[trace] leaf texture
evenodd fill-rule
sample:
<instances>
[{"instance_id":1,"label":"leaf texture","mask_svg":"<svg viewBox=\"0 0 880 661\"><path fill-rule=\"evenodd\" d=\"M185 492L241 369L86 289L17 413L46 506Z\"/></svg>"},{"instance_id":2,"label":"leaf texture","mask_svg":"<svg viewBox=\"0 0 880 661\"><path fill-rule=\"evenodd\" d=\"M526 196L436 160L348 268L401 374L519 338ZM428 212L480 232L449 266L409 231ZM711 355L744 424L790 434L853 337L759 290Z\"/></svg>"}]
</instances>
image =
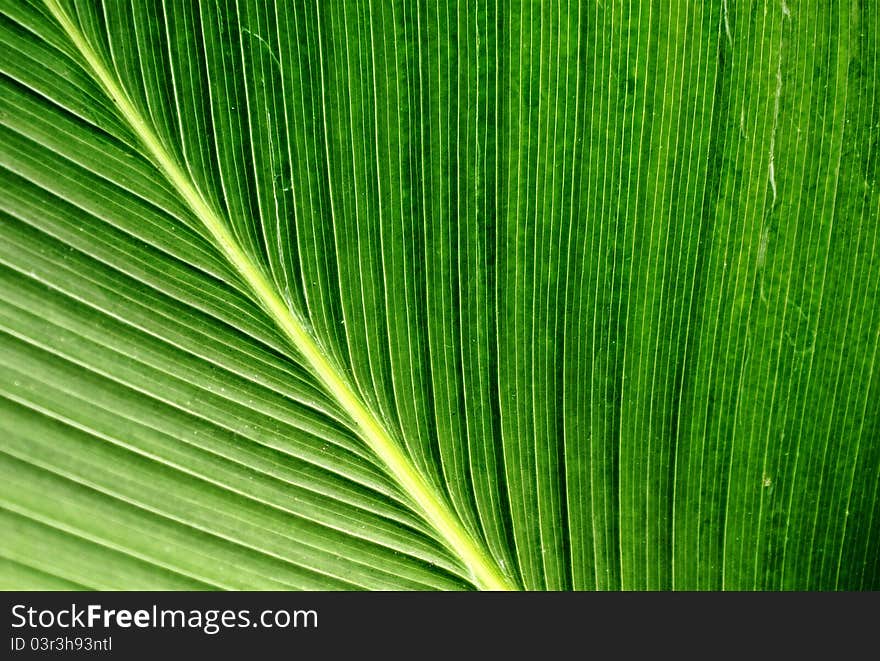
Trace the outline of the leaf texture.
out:
<instances>
[{"instance_id":1,"label":"leaf texture","mask_svg":"<svg viewBox=\"0 0 880 661\"><path fill-rule=\"evenodd\" d=\"M870 3L775 0L436 3L419 1L0 2L0 384L0 587L35 589L880 589L880 229L878 67L879 12Z\"/></svg>"}]
</instances>

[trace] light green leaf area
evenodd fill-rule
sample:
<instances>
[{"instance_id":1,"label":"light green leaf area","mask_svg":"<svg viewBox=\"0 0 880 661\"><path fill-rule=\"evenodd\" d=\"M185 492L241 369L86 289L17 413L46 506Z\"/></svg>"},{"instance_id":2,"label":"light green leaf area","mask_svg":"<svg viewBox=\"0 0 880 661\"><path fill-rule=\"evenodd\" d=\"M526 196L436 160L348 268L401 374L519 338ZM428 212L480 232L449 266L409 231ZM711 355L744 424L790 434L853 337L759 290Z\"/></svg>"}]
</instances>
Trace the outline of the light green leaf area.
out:
<instances>
[{"instance_id":1,"label":"light green leaf area","mask_svg":"<svg viewBox=\"0 0 880 661\"><path fill-rule=\"evenodd\" d=\"M872 2L799 0L452 2L381 0L82 2L1 0L0 13L0 589L847 589L880 589L880 60L880 11Z\"/></svg>"}]
</instances>

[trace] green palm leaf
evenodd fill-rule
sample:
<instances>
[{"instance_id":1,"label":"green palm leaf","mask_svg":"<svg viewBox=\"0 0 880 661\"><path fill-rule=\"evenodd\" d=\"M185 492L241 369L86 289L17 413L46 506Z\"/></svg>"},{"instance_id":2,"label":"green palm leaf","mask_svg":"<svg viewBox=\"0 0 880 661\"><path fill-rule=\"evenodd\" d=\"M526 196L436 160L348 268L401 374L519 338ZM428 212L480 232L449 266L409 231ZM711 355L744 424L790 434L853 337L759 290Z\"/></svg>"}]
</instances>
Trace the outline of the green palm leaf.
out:
<instances>
[{"instance_id":1,"label":"green palm leaf","mask_svg":"<svg viewBox=\"0 0 880 661\"><path fill-rule=\"evenodd\" d=\"M7 588L178 589L880 589L880 273L877 169L879 12L863 3L651 2L424 3L420 2L5 2L1 2L0 193L0 586Z\"/></svg>"}]
</instances>

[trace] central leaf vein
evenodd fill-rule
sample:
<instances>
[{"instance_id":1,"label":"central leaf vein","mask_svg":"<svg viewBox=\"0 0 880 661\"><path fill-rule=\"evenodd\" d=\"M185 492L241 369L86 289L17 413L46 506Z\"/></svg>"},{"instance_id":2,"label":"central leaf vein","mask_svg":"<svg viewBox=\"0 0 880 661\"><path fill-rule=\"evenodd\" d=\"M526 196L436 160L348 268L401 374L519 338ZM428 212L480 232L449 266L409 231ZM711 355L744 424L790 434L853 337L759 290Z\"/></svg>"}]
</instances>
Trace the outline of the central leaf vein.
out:
<instances>
[{"instance_id":1,"label":"central leaf vein","mask_svg":"<svg viewBox=\"0 0 880 661\"><path fill-rule=\"evenodd\" d=\"M112 74L78 27L56 0L46 0L47 7L66 33L99 83L143 145L152 161L207 230L224 256L243 279L261 306L269 315L327 391L338 403L355 424L360 436L384 464L391 475L414 502L425 518L470 572L477 587L492 590L516 590L516 585L500 568L481 543L470 534L444 498L436 493L381 420L364 402L341 371L324 353L315 339L284 301L258 264L245 252L221 217L206 201L198 187L164 146L154 129L134 106L120 81Z\"/></svg>"}]
</instances>

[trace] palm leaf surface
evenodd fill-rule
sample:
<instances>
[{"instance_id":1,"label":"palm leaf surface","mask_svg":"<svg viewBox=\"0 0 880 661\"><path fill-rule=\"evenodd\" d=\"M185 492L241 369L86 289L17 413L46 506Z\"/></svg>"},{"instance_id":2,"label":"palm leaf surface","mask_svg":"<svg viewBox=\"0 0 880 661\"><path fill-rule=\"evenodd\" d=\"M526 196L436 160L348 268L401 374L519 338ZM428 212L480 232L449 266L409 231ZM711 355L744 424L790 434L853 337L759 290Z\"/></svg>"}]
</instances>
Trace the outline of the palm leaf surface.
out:
<instances>
[{"instance_id":1,"label":"palm leaf surface","mask_svg":"<svg viewBox=\"0 0 880 661\"><path fill-rule=\"evenodd\" d=\"M879 588L880 346L877 157L877 10L861 3L714 2L502 3L340 2L2 2L2 126L0 460L0 575L4 587L135 589L440 589Z\"/></svg>"}]
</instances>

